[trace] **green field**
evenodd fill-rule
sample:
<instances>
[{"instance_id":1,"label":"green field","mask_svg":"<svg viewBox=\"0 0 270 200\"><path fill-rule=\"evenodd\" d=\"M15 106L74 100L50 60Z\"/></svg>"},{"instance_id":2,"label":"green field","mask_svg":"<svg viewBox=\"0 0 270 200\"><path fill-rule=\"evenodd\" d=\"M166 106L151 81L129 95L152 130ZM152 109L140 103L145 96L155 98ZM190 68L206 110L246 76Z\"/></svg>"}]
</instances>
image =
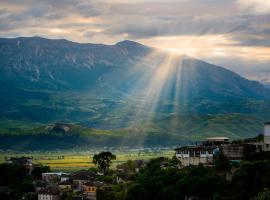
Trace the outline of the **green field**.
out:
<instances>
[{"instance_id":1,"label":"green field","mask_svg":"<svg viewBox=\"0 0 270 200\"><path fill-rule=\"evenodd\" d=\"M33 163L36 164L49 165L52 171L74 171L82 169L87 169L95 166L92 162L92 156L97 153L101 151L84 151L82 152L31 152L27 153L13 152L2 152L0 155L0 162L5 162L6 158L14 157L18 157L25 156L33 158ZM123 151L113 151L114 154L116 154L117 158L113 163L113 168L118 164L124 162L128 160L136 160L140 159L147 160L155 157L159 157L163 156L166 157L172 157L174 154L174 150L158 150L144 151L146 150L141 151L137 150Z\"/></svg>"}]
</instances>

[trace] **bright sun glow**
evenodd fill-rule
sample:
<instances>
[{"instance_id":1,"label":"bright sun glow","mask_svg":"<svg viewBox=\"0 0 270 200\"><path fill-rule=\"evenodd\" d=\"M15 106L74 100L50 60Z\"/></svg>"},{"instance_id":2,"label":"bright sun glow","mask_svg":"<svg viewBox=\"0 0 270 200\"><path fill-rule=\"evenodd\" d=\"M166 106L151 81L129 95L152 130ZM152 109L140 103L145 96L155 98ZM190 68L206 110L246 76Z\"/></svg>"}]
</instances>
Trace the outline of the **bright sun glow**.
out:
<instances>
[{"instance_id":1,"label":"bright sun glow","mask_svg":"<svg viewBox=\"0 0 270 200\"><path fill-rule=\"evenodd\" d=\"M203 35L201 36L180 36L156 37L156 38L140 40L142 43L165 50L169 51L175 54L184 55L204 59L204 58L223 57L233 57L237 56L246 59L269 60L270 58L270 47L248 47L242 48L238 46L236 42L227 37L223 35Z\"/></svg>"}]
</instances>

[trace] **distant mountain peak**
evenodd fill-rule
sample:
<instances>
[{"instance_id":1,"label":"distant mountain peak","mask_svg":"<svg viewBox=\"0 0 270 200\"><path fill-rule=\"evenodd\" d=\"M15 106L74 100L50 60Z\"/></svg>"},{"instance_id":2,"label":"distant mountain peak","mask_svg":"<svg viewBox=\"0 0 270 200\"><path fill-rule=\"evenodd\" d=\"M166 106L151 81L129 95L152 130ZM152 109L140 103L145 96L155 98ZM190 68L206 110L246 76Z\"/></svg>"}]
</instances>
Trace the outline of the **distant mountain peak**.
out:
<instances>
[{"instance_id":1,"label":"distant mountain peak","mask_svg":"<svg viewBox=\"0 0 270 200\"><path fill-rule=\"evenodd\" d=\"M133 46L147 47L137 42L129 40L124 40L122 41L121 41L115 44L118 46L135 47Z\"/></svg>"}]
</instances>

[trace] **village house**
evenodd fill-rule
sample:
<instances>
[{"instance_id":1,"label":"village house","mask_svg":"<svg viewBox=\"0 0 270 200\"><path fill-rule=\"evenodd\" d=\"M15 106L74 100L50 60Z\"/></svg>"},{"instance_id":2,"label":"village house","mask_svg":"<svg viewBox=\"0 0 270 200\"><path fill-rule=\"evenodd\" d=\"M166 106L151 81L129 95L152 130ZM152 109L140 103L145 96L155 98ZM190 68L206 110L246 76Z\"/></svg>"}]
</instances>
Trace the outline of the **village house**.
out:
<instances>
[{"instance_id":1,"label":"village house","mask_svg":"<svg viewBox=\"0 0 270 200\"><path fill-rule=\"evenodd\" d=\"M234 143L230 144L227 144L222 146L221 149L222 153L230 160L241 160L245 158L249 153L255 153L257 150L257 146L252 144L244 143Z\"/></svg>"},{"instance_id":2,"label":"village house","mask_svg":"<svg viewBox=\"0 0 270 200\"><path fill-rule=\"evenodd\" d=\"M66 173L62 173L60 177L60 182L64 182L69 181L70 177L70 174Z\"/></svg>"},{"instance_id":3,"label":"village house","mask_svg":"<svg viewBox=\"0 0 270 200\"><path fill-rule=\"evenodd\" d=\"M60 200L60 191L57 185L51 185L41 189L38 193L38 200Z\"/></svg>"},{"instance_id":4,"label":"village house","mask_svg":"<svg viewBox=\"0 0 270 200\"><path fill-rule=\"evenodd\" d=\"M97 177L97 174L94 172L86 170L81 170L77 172L76 172L70 176L70 179L74 180L73 181L73 185L74 189L78 191L82 191L83 189L83 185L88 182L91 181L95 181Z\"/></svg>"},{"instance_id":5,"label":"village house","mask_svg":"<svg viewBox=\"0 0 270 200\"><path fill-rule=\"evenodd\" d=\"M43 180L49 183L56 183L61 181L61 176L64 174L61 172L45 172L47 173L42 173L42 180Z\"/></svg>"},{"instance_id":6,"label":"village house","mask_svg":"<svg viewBox=\"0 0 270 200\"><path fill-rule=\"evenodd\" d=\"M59 183L58 182L59 189L62 191L72 190L72 183L69 181L64 181Z\"/></svg>"},{"instance_id":7,"label":"village house","mask_svg":"<svg viewBox=\"0 0 270 200\"><path fill-rule=\"evenodd\" d=\"M176 157L180 160L182 166L197 165L201 163L201 164L210 165L213 163L214 157L220 150L220 145L224 145L229 143L229 138L225 137L210 137L205 140L198 145L188 146L183 146L175 149L176 153Z\"/></svg>"},{"instance_id":8,"label":"village house","mask_svg":"<svg viewBox=\"0 0 270 200\"><path fill-rule=\"evenodd\" d=\"M221 149L224 155L231 160L241 160L245 158L248 154L257 153L264 151L270 151L270 122L264 124L264 134L262 139L261 140L259 136L255 138L251 138L234 142L230 144L223 145Z\"/></svg>"},{"instance_id":9,"label":"village house","mask_svg":"<svg viewBox=\"0 0 270 200\"><path fill-rule=\"evenodd\" d=\"M97 181L90 181L86 183L83 186L83 192L86 198L90 200L96 200L97 198L97 193L98 187L99 189L102 185L103 187L103 182Z\"/></svg>"}]
</instances>

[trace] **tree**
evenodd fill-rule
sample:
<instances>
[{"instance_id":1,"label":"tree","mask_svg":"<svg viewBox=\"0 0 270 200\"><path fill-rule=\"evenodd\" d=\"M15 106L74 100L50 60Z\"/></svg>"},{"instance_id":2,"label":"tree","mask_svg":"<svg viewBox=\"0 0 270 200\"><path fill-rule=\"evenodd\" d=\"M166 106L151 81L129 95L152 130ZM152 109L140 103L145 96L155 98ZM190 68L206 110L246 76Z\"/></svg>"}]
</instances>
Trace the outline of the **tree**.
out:
<instances>
[{"instance_id":1,"label":"tree","mask_svg":"<svg viewBox=\"0 0 270 200\"><path fill-rule=\"evenodd\" d=\"M258 194L258 195L257 199L260 200L269 200L270 198L270 190L268 188L264 188L264 190Z\"/></svg>"},{"instance_id":2,"label":"tree","mask_svg":"<svg viewBox=\"0 0 270 200\"><path fill-rule=\"evenodd\" d=\"M45 166L39 165L40 166L35 166L31 173L35 180L36 179L42 179L42 173L50 172L50 168L49 166Z\"/></svg>"},{"instance_id":3,"label":"tree","mask_svg":"<svg viewBox=\"0 0 270 200\"><path fill-rule=\"evenodd\" d=\"M106 173L107 172L109 168L112 163L113 162L111 161L116 159L116 155L115 155L110 152L102 152L98 154L95 154L93 157L93 163L98 166L99 171L104 172L102 173Z\"/></svg>"},{"instance_id":4,"label":"tree","mask_svg":"<svg viewBox=\"0 0 270 200\"><path fill-rule=\"evenodd\" d=\"M219 154L215 157L214 161L215 169L217 170L226 171L231 169L231 165L229 159L222 153L224 152L219 152Z\"/></svg>"}]
</instances>

